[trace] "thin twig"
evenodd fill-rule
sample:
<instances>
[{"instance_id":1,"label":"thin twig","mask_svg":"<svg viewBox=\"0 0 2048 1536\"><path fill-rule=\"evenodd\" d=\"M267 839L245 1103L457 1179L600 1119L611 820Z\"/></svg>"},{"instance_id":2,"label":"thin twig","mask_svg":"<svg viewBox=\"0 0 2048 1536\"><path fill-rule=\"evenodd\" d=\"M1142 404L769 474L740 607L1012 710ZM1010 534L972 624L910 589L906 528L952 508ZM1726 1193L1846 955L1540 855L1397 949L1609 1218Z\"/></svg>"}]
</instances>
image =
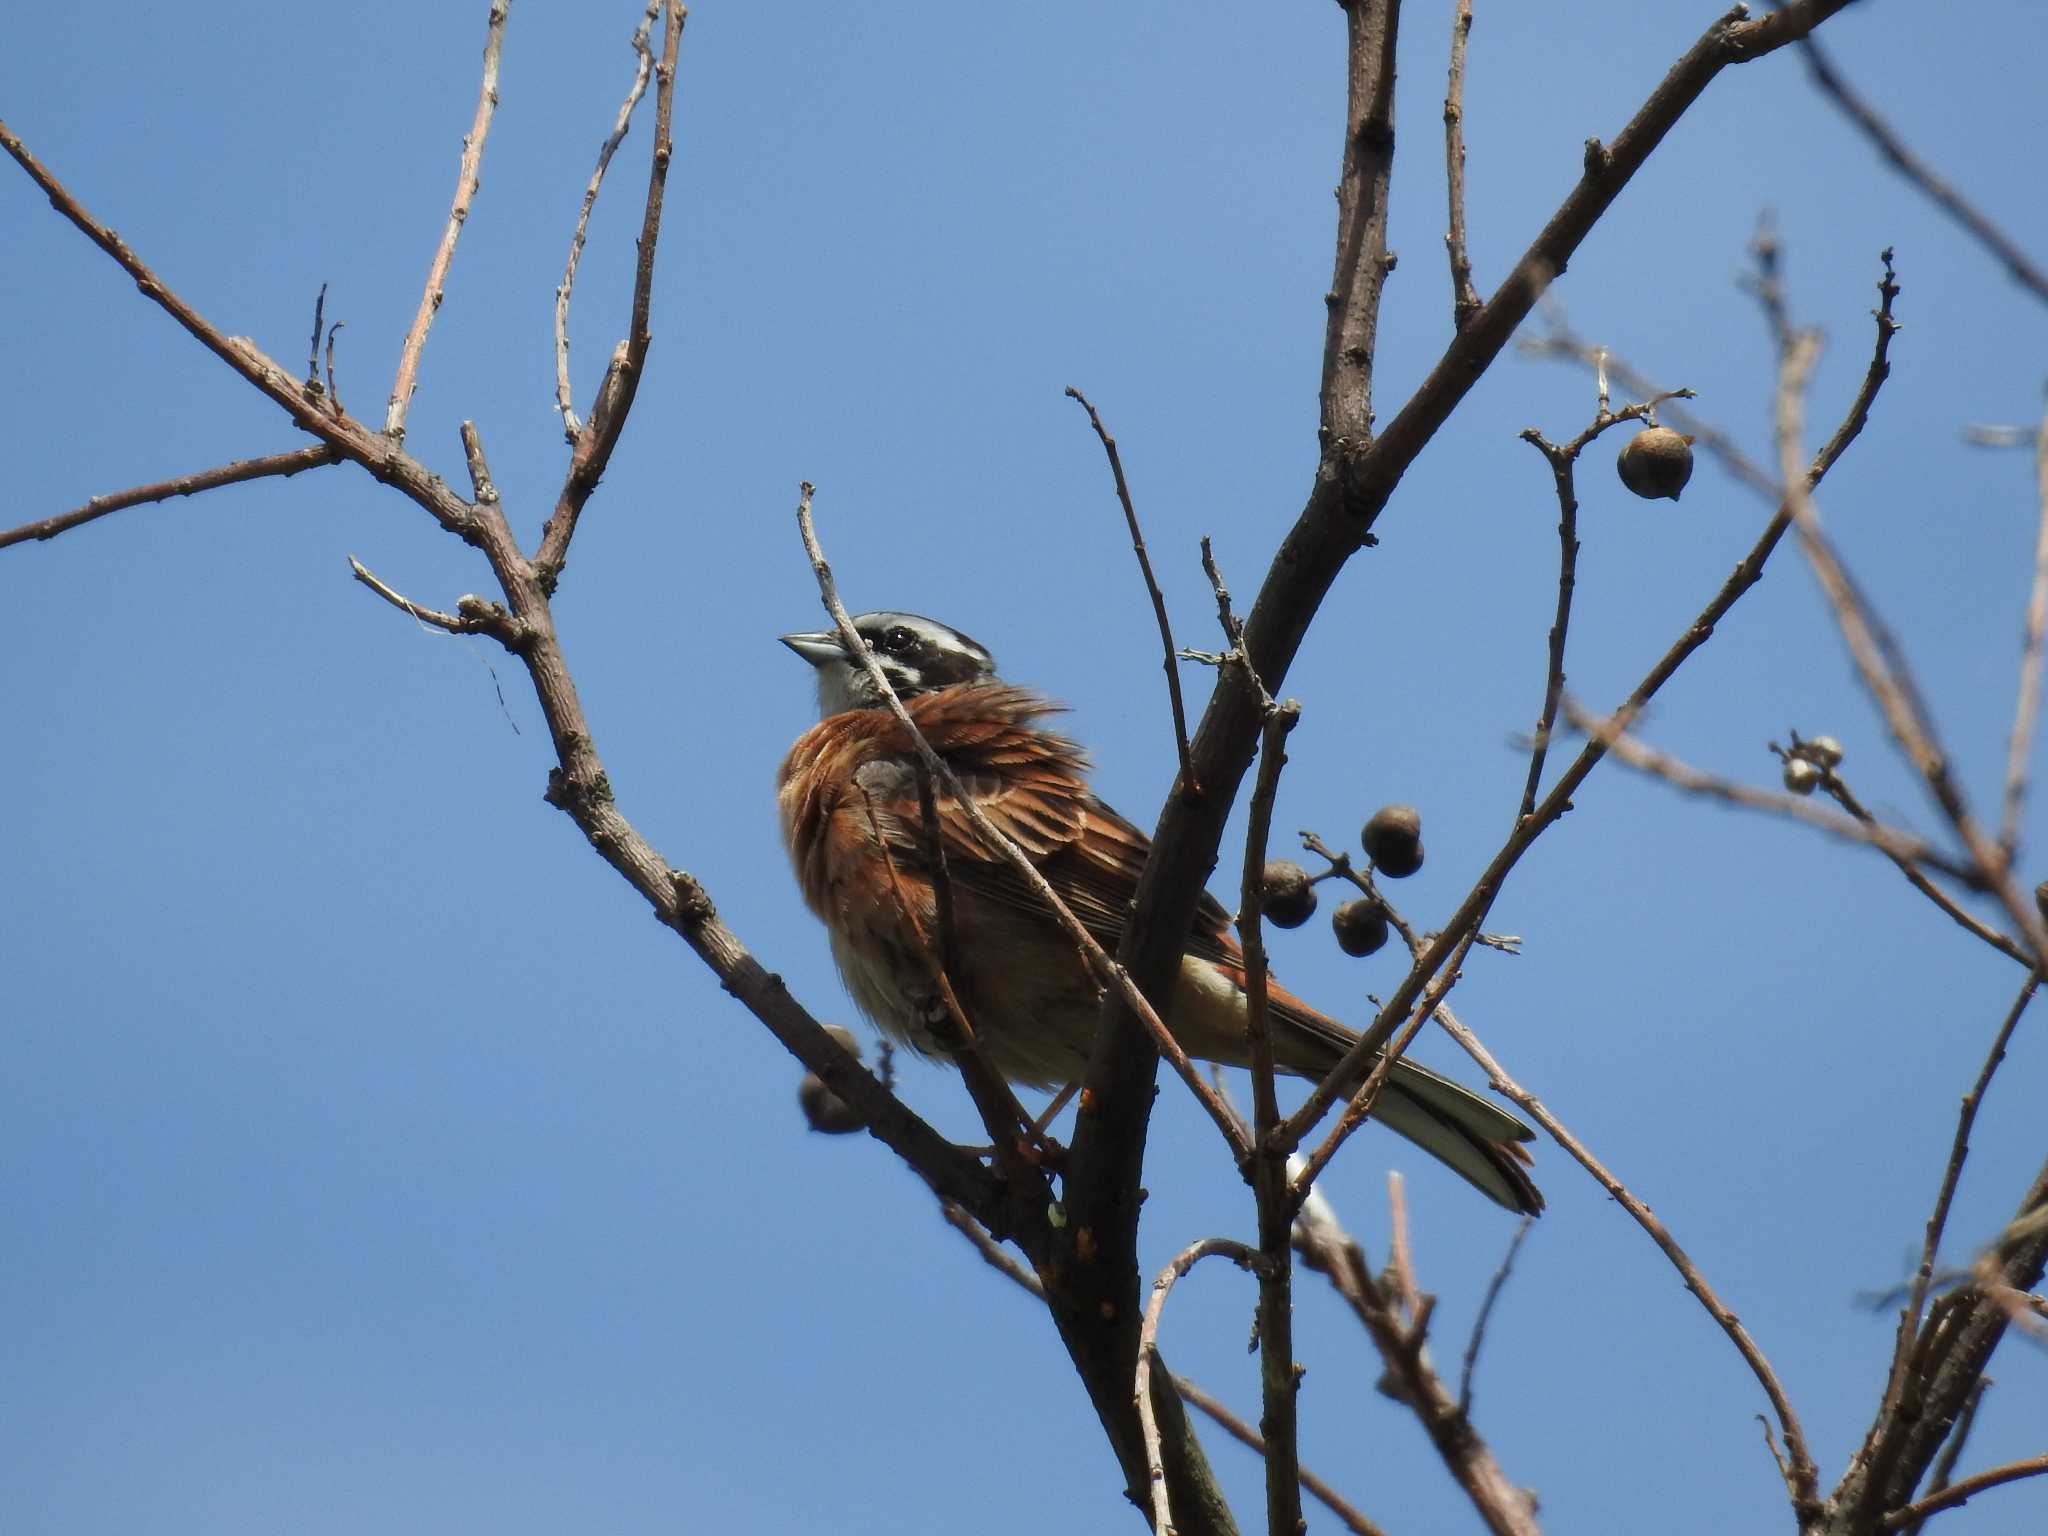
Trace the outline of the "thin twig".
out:
<instances>
[{"instance_id":1,"label":"thin twig","mask_svg":"<svg viewBox=\"0 0 2048 1536\"><path fill-rule=\"evenodd\" d=\"M1468 41L1473 22L1472 0L1458 0L1454 17L1444 112L1445 121L1448 199L1448 231L1446 237L1453 301L1454 329L1461 330L1484 305L1473 283L1466 235L1465 182L1466 155L1463 132L1463 90Z\"/></svg>"},{"instance_id":2,"label":"thin twig","mask_svg":"<svg viewBox=\"0 0 2048 1536\"><path fill-rule=\"evenodd\" d=\"M1510 1077L1470 1030L1448 1013L1438 1012L1439 1022L1487 1074L1491 1086L1526 1112L1626 1210L1664 1254L1708 1313L1729 1337L1763 1389L1777 1417L1790 1461L1790 1473L1786 1480L1795 1509L1804 1521L1806 1512L1817 1507L1817 1475L1799 1419L1766 1357L1736 1316L1721 1301L1700 1270L1660 1220L1528 1091Z\"/></svg>"},{"instance_id":3,"label":"thin twig","mask_svg":"<svg viewBox=\"0 0 2048 1536\"><path fill-rule=\"evenodd\" d=\"M2024 638L2013 723L2010 735L1999 845L2009 862L2018 850L2020 816L2026 792L2027 770L2039 702L2045 636L2048 636L2048 418L2034 437L2039 517L2033 581L2025 617Z\"/></svg>"},{"instance_id":4,"label":"thin twig","mask_svg":"<svg viewBox=\"0 0 2048 1536\"><path fill-rule=\"evenodd\" d=\"M1795 819L1835 837L1877 848L1902 866L1925 865L1976 891L1989 890L1990 883L1976 865L1957 859L1913 835L1876 822L1837 814L1796 795L1755 789L1710 775L1646 745L1621 728L1615 718L1594 716L1568 697L1563 707L1567 723L1607 748L1617 761L1634 770L1660 779L1682 792L1749 809L1763 811Z\"/></svg>"},{"instance_id":5,"label":"thin twig","mask_svg":"<svg viewBox=\"0 0 2048 1536\"><path fill-rule=\"evenodd\" d=\"M453 615L425 607L408 599L377 577L353 557L348 556L353 577L393 606L422 624L454 634L487 634L503 640L512 632L513 622L503 609L473 598L463 600L470 611Z\"/></svg>"},{"instance_id":6,"label":"thin twig","mask_svg":"<svg viewBox=\"0 0 2048 1536\"><path fill-rule=\"evenodd\" d=\"M638 241L632 306L627 337L615 347L589 414L575 440L570 465L554 509L546 523L534 563L548 586L559 578L580 513L605 472L635 399L651 340L649 326L653 281L667 176L673 150L671 129L680 40L687 20L687 8L678 0L664 0L663 47L655 72L656 106L648 185Z\"/></svg>"},{"instance_id":7,"label":"thin twig","mask_svg":"<svg viewBox=\"0 0 2048 1536\"><path fill-rule=\"evenodd\" d=\"M1134 1393L1148 1471L1154 1532L1166 1536L1174 1530L1160 1433L1152 1404L1152 1374L1158 1353L1157 1342L1165 1301L1174 1283L1206 1256L1228 1257L1240 1267L1257 1275L1264 1269L1264 1261L1256 1251L1233 1239L1205 1238L1186 1247L1162 1270L1154 1281L1140 1327Z\"/></svg>"},{"instance_id":8,"label":"thin twig","mask_svg":"<svg viewBox=\"0 0 2048 1536\"><path fill-rule=\"evenodd\" d=\"M814 488L808 482L801 486L797 515L799 532L819 586L823 604L832 617L849 658L861 664L931 774L961 810L987 848L1001 858L1019 875L1078 950L1099 982L1117 990L1143 1023L1156 1045L1223 1132L1235 1158L1242 1160L1250 1150L1236 1121L1199 1074L1185 1052L1121 966L1109 957L1026 855L988 819L916 725L858 632L838 596L835 581L816 534L810 507Z\"/></svg>"},{"instance_id":9,"label":"thin twig","mask_svg":"<svg viewBox=\"0 0 2048 1536\"><path fill-rule=\"evenodd\" d=\"M1890 1412L1902 1397L1914 1341L1918 1335L1934 1272L1935 1259L1969 1147L1969 1138L1986 1090L2004 1056L2017 1024L2042 982L2040 974L2029 975L2003 1020L1972 1087L1962 1100L1950 1154L1934 1206L1927 1220L1920 1260L1912 1281L1909 1297L1901 1312L1882 1413Z\"/></svg>"},{"instance_id":10,"label":"thin twig","mask_svg":"<svg viewBox=\"0 0 2048 1536\"><path fill-rule=\"evenodd\" d=\"M1501 1262L1492 1275L1474 1321L1462 1361L1458 1399L1460 1414L1470 1415L1474 1374L1492 1312L1510 1276L1516 1258L1533 1225L1533 1218L1525 1215L1520 1221Z\"/></svg>"},{"instance_id":11,"label":"thin twig","mask_svg":"<svg viewBox=\"0 0 2048 1536\"><path fill-rule=\"evenodd\" d=\"M1126 479L1115 438L1108 433L1094 405L1076 388L1068 385L1063 393L1081 404L1107 456L1117 494L1160 633L1180 774L1180 794L1197 797L1201 792L1191 764L1183 698L1176 661L1177 656L1163 595L1155 578Z\"/></svg>"},{"instance_id":12,"label":"thin twig","mask_svg":"<svg viewBox=\"0 0 2048 1536\"><path fill-rule=\"evenodd\" d=\"M324 305L328 284L323 282L317 292L309 350L309 358L305 384L310 387L320 387L319 364L320 345L324 328Z\"/></svg>"},{"instance_id":13,"label":"thin twig","mask_svg":"<svg viewBox=\"0 0 2048 1536\"><path fill-rule=\"evenodd\" d=\"M1007 1252L970 1213L956 1201L941 1196L939 1203L943 1218L964 1236L987 1264L1034 1297L1042 1301L1045 1297L1044 1285L1039 1278Z\"/></svg>"},{"instance_id":14,"label":"thin twig","mask_svg":"<svg viewBox=\"0 0 2048 1536\"><path fill-rule=\"evenodd\" d=\"M292 476L303 470L339 462L342 454L328 444L318 443L261 458L234 461L216 468L173 478L98 497L69 512L0 532L0 548L33 540L46 540L119 510L263 478Z\"/></svg>"},{"instance_id":15,"label":"thin twig","mask_svg":"<svg viewBox=\"0 0 2048 1536\"><path fill-rule=\"evenodd\" d=\"M2048 1475L2048 1453L2005 1464L1957 1481L1939 1493L1918 1501L1884 1517L1882 1524L1885 1528L1895 1528L1944 1510L1960 1506L1976 1494L2003 1484L2035 1476Z\"/></svg>"},{"instance_id":16,"label":"thin twig","mask_svg":"<svg viewBox=\"0 0 2048 1536\"><path fill-rule=\"evenodd\" d=\"M1525 1110L1631 1214L1667 1255L1709 1312L1729 1334L1778 1411L1792 1458L1785 1477L1797 1507L1817 1507L1817 1475L1797 1420L1770 1366L1733 1314L1728 1312L1667 1230L1536 1099L1506 1074L1473 1034L1447 1006L1439 1006L1433 1016L1488 1074L1491 1085ZM1387 906L1389 919L1414 954L1421 955L1425 946L1396 910ZM1317 839L1303 835L1310 849L1330 856Z\"/></svg>"},{"instance_id":17,"label":"thin twig","mask_svg":"<svg viewBox=\"0 0 2048 1536\"><path fill-rule=\"evenodd\" d=\"M1554 444L1532 426L1518 435L1542 453L1551 470L1560 511L1558 530L1560 545L1558 592L1553 623L1548 636L1548 661L1543 705L1531 749L1531 758L1517 819L1529 816L1533 811L1565 681L1564 659L1576 578L1576 560L1581 546L1576 533L1579 506L1575 489L1575 465L1583 450L1610 428L1624 422L1654 417L1655 407L1671 399L1693 399L1693 391L1686 388L1656 394L1617 413L1610 410L1604 348L1595 354L1598 388L1596 415L1587 428L1564 445Z\"/></svg>"},{"instance_id":18,"label":"thin twig","mask_svg":"<svg viewBox=\"0 0 2048 1536\"><path fill-rule=\"evenodd\" d=\"M2044 301L2048 301L2048 276L2004 233L1958 193L1902 141L1895 131L1847 84L1824 51L1809 35L1799 41L1811 78L1872 143L1882 157L1982 245L2006 268L2013 278Z\"/></svg>"},{"instance_id":19,"label":"thin twig","mask_svg":"<svg viewBox=\"0 0 2048 1536\"><path fill-rule=\"evenodd\" d=\"M432 322L444 299L446 281L457 243L479 186L481 159L498 101L498 81L502 44L510 0L491 0L478 101L470 131L464 139L457 184L448 219L433 258L418 310L403 344L383 430L389 436L402 442L407 414L414 393L421 356Z\"/></svg>"},{"instance_id":20,"label":"thin twig","mask_svg":"<svg viewBox=\"0 0 2048 1536\"><path fill-rule=\"evenodd\" d=\"M563 420L565 437L573 447L583 427L573 410L569 370L568 316L576 274L587 235L588 224L612 156L627 135L633 113L642 97L656 62L649 43L652 27L661 10L662 0L649 0L642 19L630 38L636 61L634 80L617 113L613 129L601 146L596 166L584 192L562 280L557 289L554 316L557 409Z\"/></svg>"}]
</instances>

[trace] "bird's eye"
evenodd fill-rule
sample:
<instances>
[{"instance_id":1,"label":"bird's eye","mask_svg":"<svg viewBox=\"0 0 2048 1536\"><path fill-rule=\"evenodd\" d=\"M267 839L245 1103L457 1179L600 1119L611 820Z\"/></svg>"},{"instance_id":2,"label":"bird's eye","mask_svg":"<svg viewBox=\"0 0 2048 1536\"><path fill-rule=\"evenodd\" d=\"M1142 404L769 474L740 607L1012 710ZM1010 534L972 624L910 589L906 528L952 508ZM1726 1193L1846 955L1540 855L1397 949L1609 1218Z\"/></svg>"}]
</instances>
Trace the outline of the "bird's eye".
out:
<instances>
[{"instance_id":1,"label":"bird's eye","mask_svg":"<svg viewBox=\"0 0 2048 1536\"><path fill-rule=\"evenodd\" d=\"M880 649L893 653L900 653L909 650L914 642L914 635L908 628L900 625L888 628L881 636L878 643Z\"/></svg>"}]
</instances>

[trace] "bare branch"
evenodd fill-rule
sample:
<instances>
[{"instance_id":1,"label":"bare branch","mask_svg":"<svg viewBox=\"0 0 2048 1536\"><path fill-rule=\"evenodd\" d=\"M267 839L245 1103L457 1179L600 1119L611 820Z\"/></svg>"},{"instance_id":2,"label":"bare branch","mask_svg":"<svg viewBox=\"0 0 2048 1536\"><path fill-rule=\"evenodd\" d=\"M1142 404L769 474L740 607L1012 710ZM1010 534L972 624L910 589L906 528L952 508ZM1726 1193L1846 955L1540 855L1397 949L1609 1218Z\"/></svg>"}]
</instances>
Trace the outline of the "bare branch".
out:
<instances>
[{"instance_id":1,"label":"bare branch","mask_svg":"<svg viewBox=\"0 0 2048 1536\"><path fill-rule=\"evenodd\" d=\"M1174 1530L1162 1442L1154 1408L1152 1375L1158 1356L1157 1341L1165 1300L1175 1282L1204 1257L1216 1256L1227 1257L1244 1269L1258 1275L1266 1265L1260 1254L1231 1239L1208 1238L1197 1241L1181 1251L1155 1279L1139 1331L1135 1391L1135 1402L1147 1459L1153 1527L1158 1536L1165 1536Z\"/></svg>"},{"instance_id":2,"label":"bare branch","mask_svg":"<svg viewBox=\"0 0 2048 1536\"><path fill-rule=\"evenodd\" d=\"M515 649L512 638L516 630L515 624L502 608L472 597L464 599L464 605L475 605L476 610L458 616L427 608L408 599L373 574L353 556L349 556L349 565L356 580L419 623L454 634L489 634Z\"/></svg>"},{"instance_id":3,"label":"bare branch","mask_svg":"<svg viewBox=\"0 0 2048 1536\"><path fill-rule=\"evenodd\" d=\"M2048 1453L2003 1465L1955 1482L1940 1492L1886 1516L1882 1524L1887 1528L1895 1528L1964 1503L1976 1494L2006 1483L2048 1474Z\"/></svg>"},{"instance_id":4,"label":"bare branch","mask_svg":"<svg viewBox=\"0 0 2048 1536\"><path fill-rule=\"evenodd\" d=\"M664 0L650 0L630 40L637 60L634 78L616 116L614 127L601 146L596 164L582 199L562 282L557 286L554 319L557 409L562 418L566 440L574 447L583 427L573 411L568 362L569 353L568 316L575 279L591 215L612 156L629 131L631 119L652 74L655 61L648 39Z\"/></svg>"},{"instance_id":5,"label":"bare branch","mask_svg":"<svg viewBox=\"0 0 2048 1536\"><path fill-rule=\"evenodd\" d=\"M1095 407L1077 388L1068 385L1063 392L1082 406L1106 453L1140 570L1152 605L1162 641L1166 677L1180 771L1180 794L1194 796L1201 794L1190 761L1185 713L1174 645L1164 599L1153 572L1114 437L1107 432Z\"/></svg>"},{"instance_id":6,"label":"bare branch","mask_svg":"<svg viewBox=\"0 0 2048 1536\"><path fill-rule=\"evenodd\" d=\"M418 310L403 345L383 429L388 436L403 441L406 417L414 391L421 357L432 322L444 299L446 280L458 241L480 182L481 159L498 101L498 80L503 38L510 0L491 0L481 82L472 126L464 139L457 184L447 222L433 258Z\"/></svg>"},{"instance_id":7,"label":"bare branch","mask_svg":"<svg viewBox=\"0 0 2048 1536\"><path fill-rule=\"evenodd\" d=\"M1999 844L2009 862L2018 849L2020 816L2026 792L2027 770L2039 703L2044 645L2044 636L2048 636L2048 418L2034 438L2039 516L2034 574L2025 620L2024 640L2013 723L2010 733Z\"/></svg>"},{"instance_id":8,"label":"bare branch","mask_svg":"<svg viewBox=\"0 0 2048 1536\"><path fill-rule=\"evenodd\" d=\"M1454 329L1461 330L1484 305L1473 284L1466 234L1465 184L1466 154L1463 133L1463 91L1468 40L1473 22L1472 0L1458 0L1454 16L1446 98L1443 113L1446 131L1448 207L1448 231L1446 237L1453 301Z\"/></svg>"},{"instance_id":9,"label":"bare branch","mask_svg":"<svg viewBox=\"0 0 2048 1536\"><path fill-rule=\"evenodd\" d=\"M1847 84L1820 45L1809 36L1800 39L1802 54L1815 84L1842 110L1888 162L1991 253L2023 287L2048 302L2048 277L2014 242L1965 199L1904 143L1894 130Z\"/></svg>"},{"instance_id":10,"label":"bare branch","mask_svg":"<svg viewBox=\"0 0 2048 1536\"><path fill-rule=\"evenodd\" d=\"M648 187L638 243L632 308L627 338L616 348L587 420L576 438L569 470L552 514L544 526L535 564L549 587L559 578L580 512L604 474L631 409L652 338L649 328L653 279L666 180L672 155L671 127L680 42L688 12L680 0L664 0L663 50L656 70L656 111Z\"/></svg>"},{"instance_id":11,"label":"bare branch","mask_svg":"<svg viewBox=\"0 0 2048 1536\"><path fill-rule=\"evenodd\" d=\"M297 449L254 459L239 460L211 469L96 497L69 512L0 532L0 548L33 540L47 540L116 511L258 479L291 476L303 470L338 463L342 455L330 445L317 443Z\"/></svg>"}]
</instances>

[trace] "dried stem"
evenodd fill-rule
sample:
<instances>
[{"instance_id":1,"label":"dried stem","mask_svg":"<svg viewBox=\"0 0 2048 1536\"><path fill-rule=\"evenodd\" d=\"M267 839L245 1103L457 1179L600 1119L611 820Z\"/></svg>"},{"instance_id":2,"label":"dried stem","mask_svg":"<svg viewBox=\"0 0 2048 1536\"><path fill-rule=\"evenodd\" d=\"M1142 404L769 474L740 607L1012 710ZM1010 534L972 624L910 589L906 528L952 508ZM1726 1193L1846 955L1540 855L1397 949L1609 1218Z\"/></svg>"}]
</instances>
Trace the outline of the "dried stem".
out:
<instances>
[{"instance_id":1,"label":"dried stem","mask_svg":"<svg viewBox=\"0 0 2048 1536\"><path fill-rule=\"evenodd\" d=\"M1163 1447L1153 1403L1152 1375L1158 1355L1157 1340L1165 1302L1173 1285L1203 1257L1224 1256L1255 1275L1264 1269L1264 1259L1248 1246L1230 1239L1210 1238L1197 1241L1181 1251L1155 1279L1139 1331L1135 1389L1135 1401L1146 1458L1154 1532L1166 1536L1174 1530Z\"/></svg>"},{"instance_id":2,"label":"dried stem","mask_svg":"<svg viewBox=\"0 0 2048 1536\"><path fill-rule=\"evenodd\" d=\"M656 60L648 40L664 0L649 0L642 18L630 40L636 59L634 78L616 116L613 129L601 145L594 170L584 192L561 284L556 289L554 319L557 409L562 418L566 440L574 447L583 427L573 410L569 368L568 317L576 274L587 235L589 221L611 159L629 131L631 119L652 74Z\"/></svg>"},{"instance_id":3,"label":"dried stem","mask_svg":"<svg viewBox=\"0 0 2048 1536\"><path fill-rule=\"evenodd\" d=\"M211 469L96 497L72 511L0 532L0 548L33 540L46 540L109 514L131 507L191 495L216 488L264 478L293 476L303 470L338 463L342 455L331 445L316 443L298 449L254 459L239 460Z\"/></svg>"},{"instance_id":4,"label":"dried stem","mask_svg":"<svg viewBox=\"0 0 2048 1536\"><path fill-rule=\"evenodd\" d=\"M2034 437L2039 512L2034 575L2025 617L2024 639L2013 724L2010 734L1999 845L2009 862L2017 853L2020 831L2020 816L2026 792L2027 770L2039 703L2045 635L2048 636L2048 418Z\"/></svg>"},{"instance_id":5,"label":"dried stem","mask_svg":"<svg viewBox=\"0 0 2048 1536\"><path fill-rule=\"evenodd\" d=\"M1458 0L1454 17L1444 112L1448 195L1448 231L1446 237L1453 301L1454 329L1461 330L1484 305L1473 283L1466 236L1465 164L1466 156L1463 132L1463 90L1468 42L1473 20L1471 0Z\"/></svg>"},{"instance_id":6,"label":"dried stem","mask_svg":"<svg viewBox=\"0 0 2048 1536\"><path fill-rule=\"evenodd\" d=\"M1115 438L1107 432L1095 407L1079 390L1069 385L1063 392L1082 406L1107 456L1117 494L1160 633L1180 774L1180 794L1197 797L1201 792L1190 761L1185 711L1170 623L1162 593L1154 575L1126 479Z\"/></svg>"},{"instance_id":7,"label":"dried stem","mask_svg":"<svg viewBox=\"0 0 2048 1536\"><path fill-rule=\"evenodd\" d=\"M481 82L472 127L464 139L457 184L448 219L433 258L418 310L403 345L383 429L388 436L402 442L421 357L431 325L445 296L446 281L457 244L479 185L481 160L498 101L498 79L503 37L511 0L491 0Z\"/></svg>"},{"instance_id":8,"label":"dried stem","mask_svg":"<svg viewBox=\"0 0 2048 1536\"><path fill-rule=\"evenodd\" d=\"M1801 51L1813 80L1873 144L1882 157L1982 245L2006 268L2012 277L2039 298L2048 301L2048 276L2009 238L1912 151L1888 124L1848 85L1822 49L1810 36L1800 39Z\"/></svg>"}]
</instances>

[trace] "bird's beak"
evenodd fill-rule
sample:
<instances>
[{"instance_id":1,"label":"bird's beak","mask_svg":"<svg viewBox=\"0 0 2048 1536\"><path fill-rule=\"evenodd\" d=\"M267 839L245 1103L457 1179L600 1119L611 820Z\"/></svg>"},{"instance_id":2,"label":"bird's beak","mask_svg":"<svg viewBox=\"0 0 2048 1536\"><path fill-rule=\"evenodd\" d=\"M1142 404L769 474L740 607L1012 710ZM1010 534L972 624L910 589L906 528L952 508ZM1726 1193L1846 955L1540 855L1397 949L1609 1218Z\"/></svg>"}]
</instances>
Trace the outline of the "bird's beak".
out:
<instances>
[{"instance_id":1,"label":"bird's beak","mask_svg":"<svg viewBox=\"0 0 2048 1536\"><path fill-rule=\"evenodd\" d=\"M845 658L845 651L837 629L823 631L786 634L779 637L782 643L815 667Z\"/></svg>"}]
</instances>

